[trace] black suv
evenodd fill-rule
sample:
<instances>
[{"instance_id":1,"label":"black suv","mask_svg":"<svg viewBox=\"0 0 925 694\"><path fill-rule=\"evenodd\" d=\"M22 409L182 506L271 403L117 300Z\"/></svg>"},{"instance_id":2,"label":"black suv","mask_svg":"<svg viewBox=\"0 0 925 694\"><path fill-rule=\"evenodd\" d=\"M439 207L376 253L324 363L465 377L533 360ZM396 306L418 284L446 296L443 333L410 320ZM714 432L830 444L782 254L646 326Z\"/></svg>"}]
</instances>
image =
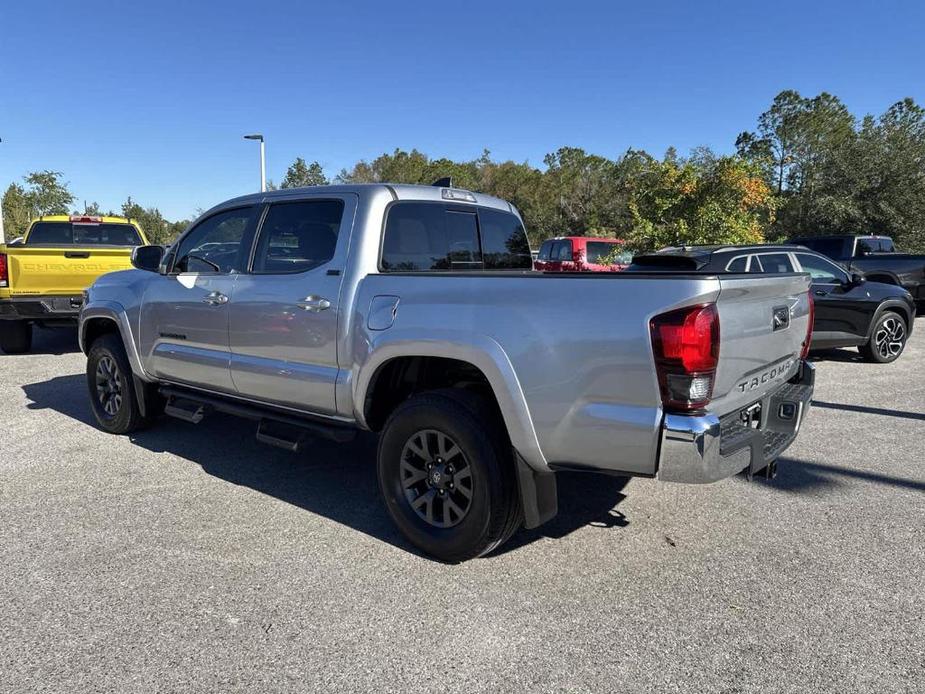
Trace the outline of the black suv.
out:
<instances>
[{"instance_id":1,"label":"black suv","mask_svg":"<svg viewBox=\"0 0 925 694\"><path fill-rule=\"evenodd\" d=\"M798 238L788 241L789 244L804 246L830 258L849 272L861 272L871 281L899 285L911 292L921 311L925 311L925 256L898 252L890 238L885 236L830 235L825 236Z\"/></svg>"},{"instance_id":2,"label":"black suv","mask_svg":"<svg viewBox=\"0 0 925 694\"><path fill-rule=\"evenodd\" d=\"M653 254L636 256L628 271L644 271L764 273L806 272L812 277L811 293L815 303L815 321L811 348L815 350L839 347L857 347L865 360L881 363L891 362L899 357L912 330L916 307L912 295L900 286L868 281L859 273L850 274L821 254L799 246L754 245L750 246L692 246L664 249Z\"/></svg>"}]
</instances>

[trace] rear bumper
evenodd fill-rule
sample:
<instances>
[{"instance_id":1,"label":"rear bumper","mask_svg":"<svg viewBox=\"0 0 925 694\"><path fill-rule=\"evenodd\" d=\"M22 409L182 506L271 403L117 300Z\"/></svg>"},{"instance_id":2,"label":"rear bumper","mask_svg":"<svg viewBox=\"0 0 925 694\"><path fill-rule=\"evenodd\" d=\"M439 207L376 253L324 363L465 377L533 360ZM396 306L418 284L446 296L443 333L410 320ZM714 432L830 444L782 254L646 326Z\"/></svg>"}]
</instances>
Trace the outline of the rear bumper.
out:
<instances>
[{"instance_id":1,"label":"rear bumper","mask_svg":"<svg viewBox=\"0 0 925 694\"><path fill-rule=\"evenodd\" d=\"M31 320L42 321L77 320L84 299L82 295L37 296L17 297L0 300L0 320Z\"/></svg>"},{"instance_id":2,"label":"rear bumper","mask_svg":"<svg viewBox=\"0 0 925 694\"><path fill-rule=\"evenodd\" d=\"M762 398L760 426L754 429L742 423L737 411L721 417L711 414L698 416L666 414L663 421L658 466L656 476L659 480L688 483L707 483L717 481L746 470L752 474L764 469L786 450L795 438L809 407L813 392L815 368L804 361L797 376Z\"/></svg>"}]
</instances>

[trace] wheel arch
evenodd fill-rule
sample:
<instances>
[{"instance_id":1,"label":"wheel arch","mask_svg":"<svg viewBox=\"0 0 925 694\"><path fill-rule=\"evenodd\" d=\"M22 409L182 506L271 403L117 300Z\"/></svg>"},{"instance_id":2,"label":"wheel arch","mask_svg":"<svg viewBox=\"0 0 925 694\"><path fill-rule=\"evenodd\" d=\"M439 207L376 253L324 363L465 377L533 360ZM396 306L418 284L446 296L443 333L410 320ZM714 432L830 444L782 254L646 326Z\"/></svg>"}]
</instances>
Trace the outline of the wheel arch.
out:
<instances>
[{"instance_id":1,"label":"wheel arch","mask_svg":"<svg viewBox=\"0 0 925 694\"><path fill-rule=\"evenodd\" d=\"M906 324L907 335L911 329L914 316L909 306L899 300L894 299L890 299L882 302L878 307L868 327L867 333L865 341L870 340L872 334L875 326L885 312L890 311L897 313L903 318Z\"/></svg>"},{"instance_id":2,"label":"wheel arch","mask_svg":"<svg viewBox=\"0 0 925 694\"><path fill-rule=\"evenodd\" d=\"M121 333L118 321L108 316L97 316L88 319L81 324L80 333L80 342L81 348L84 354L88 354L93 343L102 336L106 334L117 334L121 339Z\"/></svg>"},{"instance_id":3,"label":"wheel arch","mask_svg":"<svg viewBox=\"0 0 925 694\"><path fill-rule=\"evenodd\" d=\"M123 307L115 302L98 302L84 307L81 312L78 329L78 340L81 350L87 355L94 340L101 335L109 333L117 333L120 337L127 355L134 376L144 381L151 380L143 369L134 338L129 319Z\"/></svg>"},{"instance_id":4,"label":"wheel arch","mask_svg":"<svg viewBox=\"0 0 925 694\"><path fill-rule=\"evenodd\" d=\"M475 339L469 336L469 342L445 340L434 341L396 340L373 350L353 378L353 395L354 415L360 426L375 430L383 424L389 412L410 394L432 388L447 387L460 384L447 382L456 374L462 377L461 382L483 387L497 405L512 445L530 466L542 471L548 470L545 458L541 452L525 397L512 365L500 345L489 338ZM399 377L399 388L393 389L388 379ZM387 401L384 406L381 398L385 395ZM421 373L426 374L417 381ZM387 399L394 395L392 402Z\"/></svg>"}]
</instances>

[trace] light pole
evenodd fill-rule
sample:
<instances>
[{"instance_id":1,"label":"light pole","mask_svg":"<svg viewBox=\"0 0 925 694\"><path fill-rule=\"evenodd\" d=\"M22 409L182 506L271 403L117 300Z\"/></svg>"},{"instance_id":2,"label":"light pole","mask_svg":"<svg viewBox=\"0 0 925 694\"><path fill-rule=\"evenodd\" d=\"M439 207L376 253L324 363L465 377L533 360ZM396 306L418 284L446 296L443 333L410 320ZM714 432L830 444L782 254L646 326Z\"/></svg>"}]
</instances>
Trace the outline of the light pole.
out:
<instances>
[{"instance_id":1,"label":"light pole","mask_svg":"<svg viewBox=\"0 0 925 694\"><path fill-rule=\"evenodd\" d=\"M0 199L0 244L5 243L5 237L3 221L2 199ZM0 138L0 142L2 142L2 138Z\"/></svg>"},{"instance_id":2,"label":"light pole","mask_svg":"<svg viewBox=\"0 0 925 694\"><path fill-rule=\"evenodd\" d=\"M265 154L265 142L262 134L252 134L244 136L244 139L260 141L260 192L266 192Z\"/></svg>"}]
</instances>

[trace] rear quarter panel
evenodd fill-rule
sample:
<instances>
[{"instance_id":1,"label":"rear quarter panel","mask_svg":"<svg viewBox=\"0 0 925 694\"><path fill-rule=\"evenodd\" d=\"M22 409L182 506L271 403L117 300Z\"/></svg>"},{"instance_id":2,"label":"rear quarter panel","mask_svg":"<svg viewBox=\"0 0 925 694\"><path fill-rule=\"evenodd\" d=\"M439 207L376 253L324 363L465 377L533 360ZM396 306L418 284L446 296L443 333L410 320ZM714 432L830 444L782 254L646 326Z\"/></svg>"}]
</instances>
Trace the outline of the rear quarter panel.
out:
<instances>
[{"instance_id":1,"label":"rear quarter panel","mask_svg":"<svg viewBox=\"0 0 925 694\"><path fill-rule=\"evenodd\" d=\"M565 275L465 276L420 273L415 275L390 274L370 275L362 280L355 307L349 361L355 409L362 400L374 371L394 356L422 354L464 359L479 365L493 386L514 445L530 463L540 468L549 463L653 475L662 412L647 323L652 315L684 305L714 301L720 292L718 279L653 278L590 274L580 277ZM401 297L393 325L385 330L368 330L367 316L372 298L382 295Z\"/></svg>"}]
</instances>

